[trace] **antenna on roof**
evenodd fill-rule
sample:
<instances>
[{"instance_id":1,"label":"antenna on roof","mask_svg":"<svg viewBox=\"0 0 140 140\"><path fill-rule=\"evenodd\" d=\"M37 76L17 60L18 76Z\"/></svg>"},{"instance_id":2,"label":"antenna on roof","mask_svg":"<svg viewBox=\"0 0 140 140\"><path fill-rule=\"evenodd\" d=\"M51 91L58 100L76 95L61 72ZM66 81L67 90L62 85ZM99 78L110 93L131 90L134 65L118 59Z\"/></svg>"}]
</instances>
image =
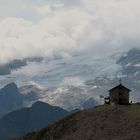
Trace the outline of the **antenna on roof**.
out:
<instances>
[{"instance_id":1,"label":"antenna on roof","mask_svg":"<svg viewBox=\"0 0 140 140\"><path fill-rule=\"evenodd\" d=\"M120 85L122 84L122 80L121 77L119 81Z\"/></svg>"}]
</instances>

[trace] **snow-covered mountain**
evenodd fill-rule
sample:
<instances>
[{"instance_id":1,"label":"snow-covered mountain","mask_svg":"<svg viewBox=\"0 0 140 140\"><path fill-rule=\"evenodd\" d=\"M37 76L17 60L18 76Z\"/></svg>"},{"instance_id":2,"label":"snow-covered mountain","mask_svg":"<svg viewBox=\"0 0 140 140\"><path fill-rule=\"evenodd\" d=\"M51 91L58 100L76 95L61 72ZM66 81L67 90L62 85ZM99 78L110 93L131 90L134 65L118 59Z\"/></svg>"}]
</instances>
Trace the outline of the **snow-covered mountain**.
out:
<instances>
[{"instance_id":1,"label":"snow-covered mountain","mask_svg":"<svg viewBox=\"0 0 140 140\"><path fill-rule=\"evenodd\" d=\"M92 101L92 106L96 106L95 105L100 103L100 101L98 97L98 91L94 92L95 88L96 87L81 86L77 87L73 86L67 86L55 87L47 89L42 89L32 86L23 86L25 87L20 87L19 90L21 94L26 95L31 92L37 95L38 100L48 103L52 105L57 105L67 110L71 110L78 109L76 108L82 109L90 107ZM89 99L91 99L90 102L89 106L84 104L86 103L85 102ZM29 106L33 103L31 101L30 103L28 99L28 103L24 103L28 106ZM35 99L34 102L36 101Z\"/></svg>"},{"instance_id":2,"label":"snow-covered mountain","mask_svg":"<svg viewBox=\"0 0 140 140\"><path fill-rule=\"evenodd\" d=\"M139 93L140 89L139 85L140 81L140 50L136 49L132 49L125 53L118 53L113 55L98 57L93 56L86 54L87 55L82 55L70 57L61 58L57 57L54 59L45 58L40 61L28 61L27 65L16 71L12 71L10 75L0 77L0 82L1 86L2 86L10 82L15 82L20 88L20 94L26 94L30 93L34 91L31 96L37 96L37 100L43 101L53 105L59 106L65 109L72 110L76 108L84 108L86 102L87 109L88 101L93 102L93 105L103 103L103 99L98 96L102 95L106 96L108 94L108 90L114 86L118 84L120 77L122 80L122 82L132 90L131 97L132 101L136 101L140 99ZM32 102L27 102L26 105L30 106ZM90 106L92 103L89 103ZM33 93L37 93L36 95Z\"/></svg>"},{"instance_id":3,"label":"snow-covered mountain","mask_svg":"<svg viewBox=\"0 0 140 140\"><path fill-rule=\"evenodd\" d=\"M19 85L37 84L38 85L42 87L56 87L66 85L71 85L78 86L84 84L84 82L91 79L95 79L97 77L104 77L102 76L114 77L118 75L118 71L122 70L121 69L121 65L116 64L116 60L118 59L121 54L117 54L113 56L105 56L101 57L93 56L86 54L87 55L82 55L63 58L59 58L53 59L45 58L40 62L33 62L29 61L27 65L16 71L12 71L10 75L5 76L1 76L1 81L0 79L1 84L9 82L15 82Z\"/></svg>"}]
</instances>

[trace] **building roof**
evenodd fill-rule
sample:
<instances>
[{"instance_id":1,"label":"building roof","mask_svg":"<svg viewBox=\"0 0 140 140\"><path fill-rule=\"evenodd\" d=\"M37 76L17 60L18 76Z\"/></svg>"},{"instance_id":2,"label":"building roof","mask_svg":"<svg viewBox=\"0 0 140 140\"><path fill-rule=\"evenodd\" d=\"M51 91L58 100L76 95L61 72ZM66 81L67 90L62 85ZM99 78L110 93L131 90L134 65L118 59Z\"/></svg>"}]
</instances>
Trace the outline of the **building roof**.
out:
<instances>
[{"instance_id":1,"label":"building roof","mask_svg":"<svg viewBox=\"0 0 140 140\"><path fill-rule=\"evenodd\" d=\"M130 92L131 90L121 84L119 84L119 85L109 90L109 92L113 91L117 89L124 89Z\"/></svg>"}]
</instances>

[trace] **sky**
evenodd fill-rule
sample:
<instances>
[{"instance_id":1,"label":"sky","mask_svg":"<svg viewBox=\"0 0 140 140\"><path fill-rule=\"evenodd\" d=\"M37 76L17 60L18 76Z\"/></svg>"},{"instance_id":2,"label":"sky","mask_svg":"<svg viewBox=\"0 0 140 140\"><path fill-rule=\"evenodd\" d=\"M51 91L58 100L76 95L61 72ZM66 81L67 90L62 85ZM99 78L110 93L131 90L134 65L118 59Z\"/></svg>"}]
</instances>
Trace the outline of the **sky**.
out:
<instances>
[{"instance_id":1,"label":"sky","mask_svg":"<svg viewBox=\"0 0 140 140\"><path fill-rule=\"evenodd\" d=\"M0 64L6 63L12 60L17 59L21 59L29 57L39 57L37 56L54 58L56 56L64 58L68 58L77 55L82 55L87 54L91 55L100 56L111 54L121 51L126 51L131 48L137 47L138 49L140 46L140 30L139 26L140 20L140 7L139 9L140 1L138 0L70 0L4 0L0 0Z\"/></svg>"}]
</instances>

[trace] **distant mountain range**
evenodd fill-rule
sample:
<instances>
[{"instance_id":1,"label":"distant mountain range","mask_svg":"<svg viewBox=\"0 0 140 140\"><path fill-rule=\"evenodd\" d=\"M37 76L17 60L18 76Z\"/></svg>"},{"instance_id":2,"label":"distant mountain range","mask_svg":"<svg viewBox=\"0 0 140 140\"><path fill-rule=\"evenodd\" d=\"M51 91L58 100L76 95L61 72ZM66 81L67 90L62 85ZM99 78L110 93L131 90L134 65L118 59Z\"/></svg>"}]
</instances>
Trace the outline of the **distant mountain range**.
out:
<instances>
[{"instance_id":1,"label":"distant mountain range","mask_svg":"<svg viewBox=\"0 0 140 140\"><path fill-rule=\"evenodd\" d=\"M52 96L52 101L53 99L53 95L55 99L55 95L53 91L57 89L55 89L49 90L49 94L48 91L38 88L35 86L30 85L21 87L19 89L15 83L11 83L7 85L4 88L0 89L0 117L2 117L8 113L14 111L23 107L29 107L34 103L40 100L41 100L47 103L47 102L50 103ZM84 98L85 98L85 95L84 95L80 97L80 94L81 94L79 88L77 88L71 87L71 90L67 91L65 95L67 96L64 98L73 98L74 102L72 103L75 104L75 108L71 108L68 110L73 110L79 108L80 108L81 104L80 103L78 107L77 105L79 101L79 103L82 101L74 99L75 97L71 95L75 92L76 92L76 96L79 96L79 98L81 98L83 102L83 109L94 107L96 104L95 100L92 98L86 101ZM67 106L71 106L68 101L66 104ZM61 96L61 95L60 94L59 98L60 100ZM51 96L51 92L52 90L52 94ZM59 100L58 101L55 102L59 102ZM62 99L63 101L63 96Z\"/></svg>"},{"instance_id":2,"label":"distant mountain range","mask_svg":"<svg viewBox=\"0 0 140 140\"><path fill-rule=\"evenodd\" d=\"M132 49L127 52L123 54L117 54L104 58L96 59L89 56L81 57L83 56L76 56L72 58L66 59L44 60L37 58L25 60L22 63L22 60L16 60L8 64L5 68L11 64L18 68L17 71L10 69L10 73L6 75L1 74L0 79L0 84L3 88L0 89L0 117L2 121L0 121L0 128L3 133L0 133L2 137L7 135L7 132L11 132L15 135L22 134L44 126L32 125L30 127L30 123L26 124L27 127L24 126L24 128L19 125L25 123L23 118L23 123L20 119L18 124L16 121L17 127L12 122L11 120L9 124L6 124L5 118L8 114L8 121L13 115L9 115L19 111L25 119L26 118L29 110L31 111L33 109L23 109L23 107L29 107L33 108L32 104L36 102L41 101L49 104L54 106L58 106L66 110L74 112L78 109L86 109L95 107L95 106L103 103L105 101L99 95L108 96L108 90L119 83L119 80L121 77L123 84L132 90L130 100L134 101L132 102L140 101L140 50L138 49ZM12 131L11 129L13 125L16 128ZM21 127L21 131L17 126ZM0 71L2 70L0 66Z\"/></svg>"},{"instance_id":3,"label":"distant mountain range","mask_svg":"<svg viewBox=\"0 0 140 140\"><path fill-rule=\"evenodd\" d=\"M29 108L23 108L12 112L6 115L2 118L0 120L0 140L6 140L11 138L20 136L29 132L36 131L40 129L53 123L61 118L62 118L70 114L72 112L69 112L59 107L49 105L49 104L41 102L36 102Z\"/></svg>"},{"instance_id":4,"label":"distant mountain range","mask_svg":"<svg viewBox=\"0 0 140 140\"><path fill-rule=\"evenodd\" d=\"M94 56L87 56L89 55L81 56L74 56L70 58L64 59L57 58L54 60L50 60L43 58L43 60L35 60L29 61L26 66L21 67L17 71L13 71L9 76L0 76L0 85L8 83L11 81L16 83L19 87L17 92L16 92L18 100L16 99L9 98L11 93L10 91L6 96L4 94L0 95L2 100L3 104L0 103L0 116L2 116L9 112L22 107L26 107L30 106L35 102L39 100L48 103L52 105L58 106L67 110L73 110L77 108L82 109L89 108L99 104L103 104L104 100L100 98L100 95L107 96L108 94L108 90L120 83L119 82L120 77L124 85L132 90L130 100L134 101L132 102L140 101L140 85L139 87L140 81L140 49L132 49L127 52L117 54L100 58L94 58ZM7 102L7 104L10 104L9 108L7 107L5 98L12 99ZM18 102L19 99L20 102L17 107L13 102Z\"/></svg>"},{"instance_id":5,"label":"distant mountain range","mask_svg":"<svg viewBox=\"0 0 140 140\"><path fill-rule=\"evenodd\" d=\"M99 106L94 109L87 110L76 113L61 120L37 132L30 133L20 138L13 140L139 140L140 138L140 105L136 104L132 104L134 105L119 106L116 108L109 105Z\"/></svg>"}]
</instances>

